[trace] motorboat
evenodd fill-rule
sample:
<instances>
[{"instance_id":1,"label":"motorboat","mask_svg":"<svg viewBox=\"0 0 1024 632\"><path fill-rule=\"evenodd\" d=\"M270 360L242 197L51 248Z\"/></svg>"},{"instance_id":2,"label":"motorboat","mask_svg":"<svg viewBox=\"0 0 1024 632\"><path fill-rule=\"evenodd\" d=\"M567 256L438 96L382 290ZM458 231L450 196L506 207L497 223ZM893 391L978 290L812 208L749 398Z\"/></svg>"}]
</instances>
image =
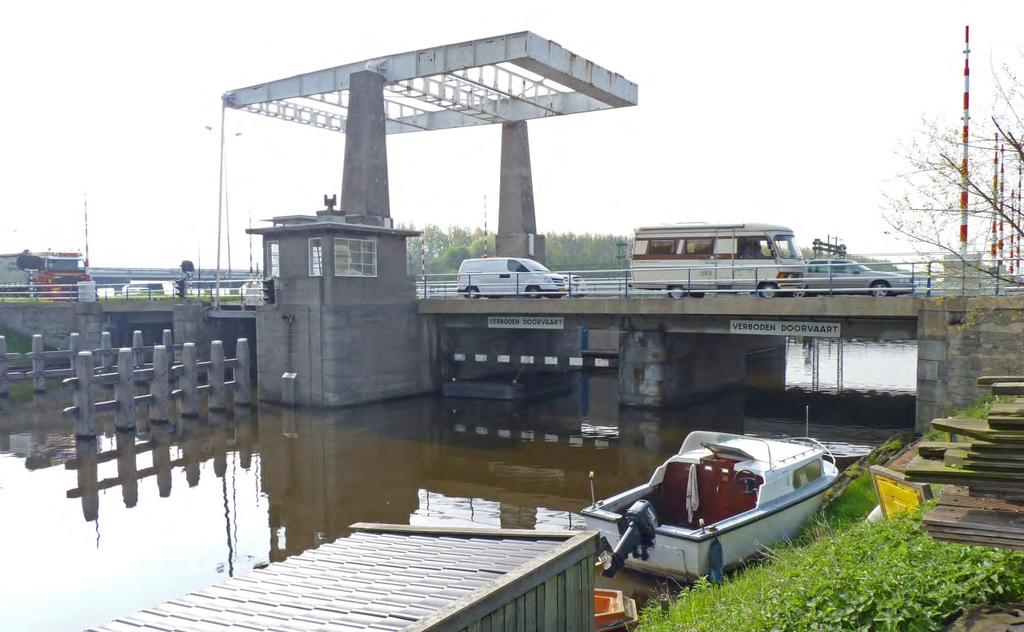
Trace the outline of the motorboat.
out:
<instances>
[{"instance_id":1,"label":"motorboat","mask_svg":"<svg viewBox=\"0 0 1024 632\"><path fill-rule=\"evenodd\" d=\"M683 581L693 581L706 575L717 582L727 570L757 555L768 545L792 539L820 509L825 492L837 481L838 471L834 457L824 445L810 438L767 439L726 433L699 431L689 433L678 452L657 468L647 483L595 502L581 511L588 529L599 532L610 546L610 556L606 551L604 576L612 576L622 567Z\"/></svg>"}]
</instances>

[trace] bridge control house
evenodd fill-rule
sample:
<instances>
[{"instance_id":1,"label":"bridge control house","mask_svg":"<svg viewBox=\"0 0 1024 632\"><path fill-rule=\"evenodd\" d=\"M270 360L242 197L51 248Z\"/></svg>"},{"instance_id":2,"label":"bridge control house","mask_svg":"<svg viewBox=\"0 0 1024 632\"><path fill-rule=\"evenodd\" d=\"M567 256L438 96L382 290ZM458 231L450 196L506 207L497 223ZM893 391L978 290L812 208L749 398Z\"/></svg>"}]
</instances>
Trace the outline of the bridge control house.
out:
<instances>
[{"instance_id":1,"label":"bridge control house","mask_svg":"<svg viewBox=\"0 0 1024 632\"><path fill-rule=\"evenodd\" d=\"M390 216L346 214L328 209L313 215L291 215L272 218L270 227L252 228L248 232L262 236L265 271L274 283L274 303L259 308L257 318L259 397L265 401L292 401L299 405L340 406L428 392L438 388L429 359L433 338L427 330L429 323L417 316L413 283L406 274L406 239L420 233L393 228ZM288 372L296 374L294 383L281 377ZM285 391L294 387L294 395Z\"/></svg>"}]
</instances>

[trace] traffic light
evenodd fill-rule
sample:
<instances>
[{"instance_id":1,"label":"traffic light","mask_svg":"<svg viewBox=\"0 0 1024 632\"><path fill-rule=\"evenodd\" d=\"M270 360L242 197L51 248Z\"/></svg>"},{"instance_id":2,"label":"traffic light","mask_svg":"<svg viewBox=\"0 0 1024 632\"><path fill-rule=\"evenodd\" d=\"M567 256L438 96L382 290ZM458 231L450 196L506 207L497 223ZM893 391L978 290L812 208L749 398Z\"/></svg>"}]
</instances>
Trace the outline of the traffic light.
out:
<instances>
[{"instance_id":1,"label":"traffic light","mask_svg":"<svg viewBox=\"0 0 1024 632\"><path fill-rule=\"evenodd\" d=\"M262 292L264 304L274 304L276 300L276 296L275 283L273 278L265 278L262 282Z\"/></svg>"},{"instance_id":2,"label":"traffic light","mask_svg":"<svg viewBox=\"0 0 1024 632\"><path fill-rule=\"evenodd\" d=\"M187 290L186 279L181 278L173 282L175 283L175 292L177 297L181 299L185 299L187 295Z\"/></svg>"}]
</instances>

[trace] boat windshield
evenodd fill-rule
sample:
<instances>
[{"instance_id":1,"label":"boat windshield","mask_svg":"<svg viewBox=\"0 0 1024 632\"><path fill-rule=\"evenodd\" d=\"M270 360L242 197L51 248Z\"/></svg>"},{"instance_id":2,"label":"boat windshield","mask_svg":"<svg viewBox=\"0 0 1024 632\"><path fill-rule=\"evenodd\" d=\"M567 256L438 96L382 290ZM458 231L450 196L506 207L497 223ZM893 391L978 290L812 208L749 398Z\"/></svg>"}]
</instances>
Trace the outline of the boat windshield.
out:
<instances>
[{"instance_id":1,"label":"boat windshield","mask_svg":"<svg viewBox=\"0 0 1024 632\"><path fill-rule=\"evenodd\" d=\"M684 441L678 453L680 455L697 451L703 452L711 449L718 450L729 450L735 453L741 452L747 454L754 460L761 462L770 467L782 460L814 450L806 445L784 441L769 440L741 435L708 431L696 431L690 433Z\"/></svg>"}]
</instances>

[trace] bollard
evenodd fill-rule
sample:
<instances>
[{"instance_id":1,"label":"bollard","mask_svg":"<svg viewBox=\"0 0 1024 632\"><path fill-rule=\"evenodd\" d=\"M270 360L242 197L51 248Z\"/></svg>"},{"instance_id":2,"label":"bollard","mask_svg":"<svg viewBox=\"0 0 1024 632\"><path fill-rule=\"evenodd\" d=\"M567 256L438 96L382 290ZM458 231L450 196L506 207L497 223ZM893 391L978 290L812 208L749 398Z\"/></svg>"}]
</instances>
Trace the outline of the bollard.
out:
<instances>
[{"instance_id":1,"label":"bollard","mask_svg":"<svg viewBox=\"0 0 1024 632\"><path fill-rule=\"evenodd\" d=\"M131 348L121 348L118 353L117 367L118 371L118 378L115 387L115 399L117 403L115 415L115 428L119 430L135 430L135 409L134 356Z\"/></svg>"},{"instance_id":2,"label":"bollard","mask_svg":"<svg viewBox=\"0 0 1024 632\"><path fill-rule=\"evenodd\" d=\"M7 352L5 336L0 335L0 397L8 397L7 367Z\"/></svg>"},{"instance_id":3,"label":"bollard","mask_svg":"<svg viewBox=\"0 0 1024 632\"><path fill-rule=\"evenodd\" d=\"M73 376L75 369L75 359L80 350L80 337L78 333L71 333L69 336L69 368Z\"/></svg>"},{"instance_id":4,"label":"bollard","mask_svg":"<svg viewBox=\"0 0 1024 632\"><path fill-rule=\"evenodd\" d=\"M181 398L179 403L181 416L196 416L198 411L197 404L197 355L195 343L184 343L182 351L182 374L180 382Z\"/></svg>"},{"instance_id":5,"label":"bollard","mask_svg":"<svg viewBox=\"0 0 1024 632\"><path fill-rule=\"evenodd\" d=\"M42 335L38 334L33 334L31 343L32 355L31 363L33 376L33 388L35 392L44 392L46 387L45 380L43 375L44 365L44 361L42 356L43 348L43 342Z\"/></svg>"},{"instance_id":6,"label":"bollard","mask_svg":"<svg viewBox=\"0 0 1024 632\"><path fill-rule=\"evenodd\" d=\"M75 375L77 379L73 396L73 402L77 409L75 425L75 432L77 437L92 437L96 435L92 396L93 359L91 351L81 351L76 357Z\"/></svg>"},{"instance_id":7,"label":"bollard","mask_svg":"<svg viewBox=\"0 0 1024 632\"><path fill-rule=\"evenodd\" d=\"M150 391L152 398L149 408L149 418L151 422L165 422L169 420L170 374L169 353L167 347L158 344L153 350L153 374L150 386Z\"/></svg>"},{"instance_id":8,"label":"bollard","mask_svg":"<svg viewBox=\"0 0 1024 632\"><path fill-rule=\"evenodd\" d=\"M208 410L213 411L220 411L225 409L225 361L223 343L219 340L215 340L211 342L210 355L210 367L207 373L207 382L209 385Z\"/></svg>"},{"instance_id":9,"label":"bollard","mask_svg":"<svg viewBox=\"0 0 1024 632\"><path fill-rule=\"evenodd\" d=\"M134 366L138 367L142 367L145 363L144 341L142 332L138 330L133 331L132 344L132 350L134 358Z\"/></svg>"},{"instance_id":10,"label":"bollard","mask_svg":"<svg viewBox=\"0 0 1024 632\"><path fill-rule=\"evenodd\" d=\"M236 343L236 363L233 372L233 378L235 383L234 396L234 401L235 405L250 406L252 401L249 346L246 338L239 338Z\"/></svg>"},{"instance_id":11,"label":"bollard","mask_svg":"<svg viewBox=\"0 0 1024 632\"><path fill-rule=\"evenodd\" d=\"M114 366L114 345L111 341L111 332L104 332L99 335L99 352L102 356L99 360L99 366L105 369L109 369Z\"/></svg>"}]
</instances>

